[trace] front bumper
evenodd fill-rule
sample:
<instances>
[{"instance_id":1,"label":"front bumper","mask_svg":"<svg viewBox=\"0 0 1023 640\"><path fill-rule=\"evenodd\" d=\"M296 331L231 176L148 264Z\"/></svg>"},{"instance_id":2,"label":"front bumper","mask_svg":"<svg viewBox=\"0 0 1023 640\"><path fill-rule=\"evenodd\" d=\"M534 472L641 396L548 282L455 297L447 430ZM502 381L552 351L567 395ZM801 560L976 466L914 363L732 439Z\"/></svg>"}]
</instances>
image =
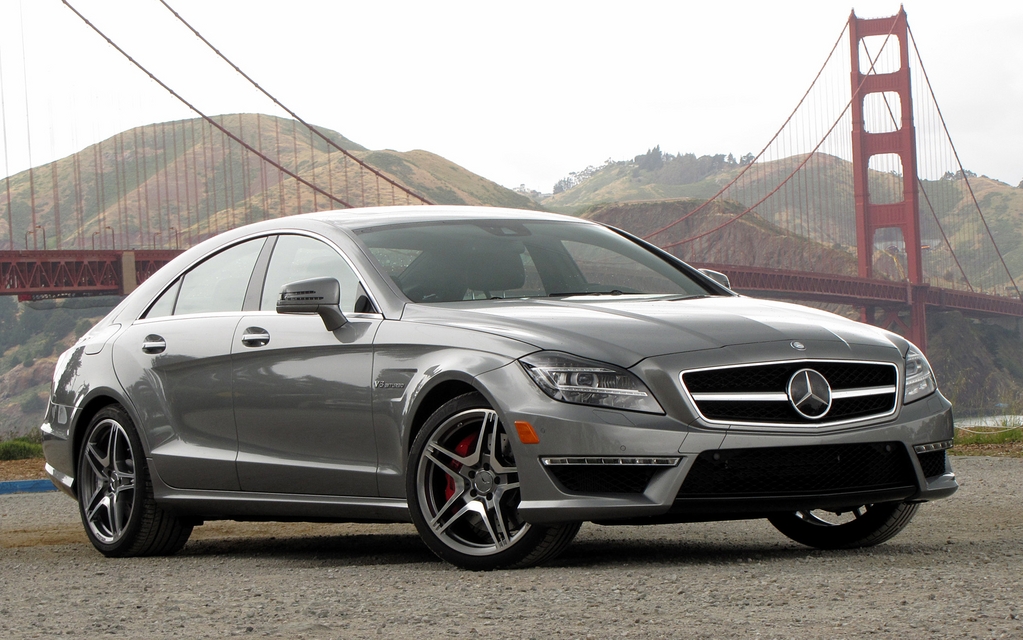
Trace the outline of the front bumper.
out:
<instances>
[{"instance_id":1,"label":"front bumper","mask_svg":"<svg viewBox=\"0 0 1023 640\"><path fill-rule=\"evenodd\" d=\"M540 443L527 445L511 435L521 482L520 517L535 523L574 521L664 522L755 518L776 512L818 508L836 510L868 504L893 501L926 501L947 497L959 488L944 450L918 455L914 447L953 439L952 407L939 393L901 408L894 416L848 428L813 431L750 429L705 424L667 402L668 415L655 415L568 404L551 400L532 384L516 362L479 377L482 387L501 392L487 394L507 424L528 421L539 436ZM717 473L709 491L706 486L694 493L689 488L709 473ZM892 470L888 475L863 473L885 459ZM744 477L736 487L718 489L720 478ZM832 467L847 470L840 478L815 479ZM642 465L643 459L660 461L655 465ZM853 452L862 460L847 460ZM711 454L719 453L717 464Z\"/></svg>"}]
</instances>

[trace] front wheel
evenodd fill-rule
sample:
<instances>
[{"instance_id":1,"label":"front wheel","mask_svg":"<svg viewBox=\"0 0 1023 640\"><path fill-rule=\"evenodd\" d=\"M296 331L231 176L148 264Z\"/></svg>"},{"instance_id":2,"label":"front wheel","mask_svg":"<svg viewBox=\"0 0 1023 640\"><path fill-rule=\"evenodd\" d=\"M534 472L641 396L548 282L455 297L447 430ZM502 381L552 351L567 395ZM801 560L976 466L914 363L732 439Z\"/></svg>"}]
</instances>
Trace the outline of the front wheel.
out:
<instances>
[{"instance_id":1,"label":"front wheel","mask_svg":"<svg viewBox=\"0 0 1023 640\"><path fill-rule=\"evenodd\" d=\"M120 557L170 554L182 549L193 527L156 505L141 442L130 417L120 406L111 405L100 410L88 425L80 452L76 482L80 513L87 535L94 546L107 557Z\"/></svg>"},{"instance_id":2,"label":"front wheel","mask_svg":"<svg viewBox=\"0 0 1023 640\"><path fill-rule=\"evenodd\" d=\"M789 538L802 544L821 549L845 549L872 546L887 541L903 530L909 523L918 509L919 504L897 503L882 503L861 506L841 512L818 510L807 510L788 513L776 514L768 518L772 525Z\"/></svg>"},{"instance_id":3,"label":"front wheel","mask_svg":"<svg viewBox=\"0 0 1023 640\"><path fill-rule=\"evenodd\" d=\"M506 432L496 413L479 393L468 393L445 403L430 416L412 445L406 472L406 489L412 519L425 543L441 558L461 568L480 570L531 566L552 559L569 545L580 527L578 522L541 526L520 521L518 514L520 495L519 475Z\"/></svg>"}]
</instances>

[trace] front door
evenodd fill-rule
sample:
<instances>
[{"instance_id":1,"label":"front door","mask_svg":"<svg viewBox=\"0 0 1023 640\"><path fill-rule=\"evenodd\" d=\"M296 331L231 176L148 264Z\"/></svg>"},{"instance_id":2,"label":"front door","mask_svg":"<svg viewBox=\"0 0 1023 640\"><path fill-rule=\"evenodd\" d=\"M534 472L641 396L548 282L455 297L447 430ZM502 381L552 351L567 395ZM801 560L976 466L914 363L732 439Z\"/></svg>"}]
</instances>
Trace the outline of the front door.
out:
<instances>
[{"instance_id":1,"label":"front door","mask_svg":"<svg viewBox=\"0 0 1023 640\"><path fill-rule=\"evenodd\" d=\"M355 273L335 248L318 239L300 235L282 235L277 238L267 273L259 312L246 315L236 327L232 348L234 402L238 439L237 469L242 490L259 492L367 496L377 496L377 453L373 427L371 381L374 337L382 317L369 306ZM341 283L342 309L349 323L330 333L318 315L279 315L273 310L282 285L315 277L335 277Z\"/></svg>"}]
</instances>

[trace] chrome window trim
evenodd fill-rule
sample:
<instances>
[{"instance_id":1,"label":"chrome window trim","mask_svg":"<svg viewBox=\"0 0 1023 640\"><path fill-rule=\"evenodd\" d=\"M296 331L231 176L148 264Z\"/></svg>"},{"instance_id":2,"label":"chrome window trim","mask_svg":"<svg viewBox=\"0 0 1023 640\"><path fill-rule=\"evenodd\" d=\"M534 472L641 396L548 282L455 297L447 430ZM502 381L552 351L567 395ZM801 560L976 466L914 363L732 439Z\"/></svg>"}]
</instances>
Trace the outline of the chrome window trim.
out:
<instances>
[{"instance_id":1,"label":"chrome window trim","mask_svg":"<svg viewBox=\"0 0 1023 640\"><path fill-rule=\"evenodd\" d=\"M374 294L366 284L368 280L347 255L335 242L317 233L299 229L276 229L271 231L259 231L244 236L220 248L213 254L206 254L199 259L190 263L172 276L166 285L153 295L134 319L133 324L148 320L154 320L178 317L195 317L204 313L164 316L157 318L144 318L155 302L185 274L209 258L242 243L262 237L266 239L276 236L289 235L301 235L324 242L339 254L357 276L360 284L376 310L382 309ZM207 315L212 313L223 314L236 312L208 312ZM381 312L377 314L366 314L384 316ZM274 258L271 252L270 259Z\"/></svg>"},{"instance_id":2,"label":"chrome window trim","mask_svg":"<svg viewBox=\"0 0 1023 640\"><path fill-rule=\"evenodd\" d=\"M902 369L894 362L848 359L831 359L797 358L799 359L763 361L681 370L677 376L685 397L699 420L709 425L717 425L767 429L783 428L804 431L868 423L896 415L902 407L902 394L898 391L903 388ZM708 371L778 365L790 365L796 363L804 363L809 366L816 363L833 364L861 364L891 366L895 370L896 382L893 386L877 387L832 391L832 398L858 397L862 395L880 395L884 393L895 393L895 401L890 411L858 418L843 420L801 423L781 422L754 422L710 419L703 414L697 402L697 397L707 401L703 396L716 394L706 393L691 394L684 381L684 374ZM742 400L755 400L751 396L779 395L788 400L787 394L764 393L720 394L727 395L743 396ZM838 393L846 393L850 395L837 396ZM761 401L767 401L766 397L757 399Z\"/></svg>"}]
</instances>

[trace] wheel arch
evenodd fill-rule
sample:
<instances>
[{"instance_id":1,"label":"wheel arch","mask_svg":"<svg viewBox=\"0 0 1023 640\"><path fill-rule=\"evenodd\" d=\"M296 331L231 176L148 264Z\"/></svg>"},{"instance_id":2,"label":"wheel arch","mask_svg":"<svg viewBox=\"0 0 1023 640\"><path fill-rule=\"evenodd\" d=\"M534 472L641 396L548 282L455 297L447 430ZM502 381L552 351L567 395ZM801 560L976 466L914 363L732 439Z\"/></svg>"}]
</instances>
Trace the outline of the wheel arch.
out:
<instances>
[{"instance_id":1,"label":"wheel arch","mask_svg":"<svg viewBox=\"0 0 1023 640\"><path fill-rule=\"evenodd\" d=\"M80 450L87 427L94 417L104 408L113 405L122 406L137 427L138 421L130 403L109 390L98 390L87 398L78 410L71 429L71 452L74 477L78 478L78 462ZM148 455L148 446L142 430L137 428L137 432L145 450L144 454ZM77 482L74 490L77 495Z\"/></svg>"},{"instance_id":2,"label":"wheel arch","mask_svg":"<svg viewBox=\"0 0 1023 640\"><path fill-rule=\"evenodd\" d=\"M423 425L436 410L447 402L461 395L468 393L481 391L469 379L455 377L438 381L427 390L423 392L414 410L403 447L403 453L407 458L411 447Z\"/></svg>"}]
</instances>

